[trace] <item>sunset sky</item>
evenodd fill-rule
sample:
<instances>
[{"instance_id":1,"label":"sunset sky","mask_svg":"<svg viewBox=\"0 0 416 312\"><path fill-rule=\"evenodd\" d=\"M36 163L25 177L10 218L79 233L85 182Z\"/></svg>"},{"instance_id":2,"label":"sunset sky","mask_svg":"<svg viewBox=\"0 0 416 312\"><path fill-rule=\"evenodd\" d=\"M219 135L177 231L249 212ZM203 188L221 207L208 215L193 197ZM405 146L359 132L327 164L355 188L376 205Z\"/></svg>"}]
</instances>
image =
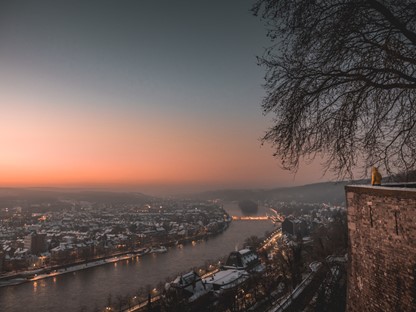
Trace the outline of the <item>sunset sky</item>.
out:
<instances>
[{"instance_id":1,"label":"sunset sky","mask_svg":"<svg viewBox=\"0 0 416 312\"><path fill-rule=\"evenodd\" d=\"M0 186L31 186L98 187L135 190L155 194L194 191L222 188L267 188L324 181L319 164L303 166L296 176L281 170L269 146L261 146L259 139L271 124L271 118L262 115L261 100L265 93L262 88L264 69L256 66L256 55L260 55L268 44L264 24L249 12L252 0L126 1L52 1L1 1L0 6L0 145Z\"/></svg>"}]
</instances>

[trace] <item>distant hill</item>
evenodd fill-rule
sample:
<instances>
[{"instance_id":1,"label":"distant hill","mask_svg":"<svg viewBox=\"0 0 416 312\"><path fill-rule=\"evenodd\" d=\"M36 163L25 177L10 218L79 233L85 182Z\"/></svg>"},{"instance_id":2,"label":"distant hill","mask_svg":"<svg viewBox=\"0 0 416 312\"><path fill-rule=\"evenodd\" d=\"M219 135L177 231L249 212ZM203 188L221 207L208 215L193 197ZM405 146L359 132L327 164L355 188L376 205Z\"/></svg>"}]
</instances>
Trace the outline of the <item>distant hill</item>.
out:
<instances>
[{"instance_id":1,"label":"distant hill","mask_svg":"<svg viewBox=\"0 0 416 312\"><path fill-rule=\"evenodd\" d=\"M345 202L345 194L344 187L348 184L356 184L369 183L364 181L359 181L326 182L293 187L284 187L280 188L255 190L249 189L230 189L210 191L196 194L192 197L203 199L220 199L226 201L239 201L248 199L253 200L275 200L287 202L294 201L307 203L328 202L336 204L340 204Z\"/></svg>"},{"instance_id":2,"label":"distant hill","mask_svg":"<svg viewBox=\"0 0 416 312\"><path fill-rule=\"evenodd\" d=\"M101 202L116 204L114 203L136 203L140 201L146 201L154 197L152 197L138 192L119 192L96 190L75 189L57 188L0 188L0 204L7 204L13 201L26 201L32 203L52 202L64 199L78 201Z\"/></svg>"},{"instance_id":3,"label":"distant hill","mask_svg":"<svg viewBox=\"0 0 416 312\"><path fill-rule=\"evenodd\" d=\"M345 196L344 187L348 184L368 184L369 181L359 180L361 181L350 181L317 183L294 187L286 187L270 189L228 189L209 191L185 196L189 198L205 200L212 199L220 199L225 201L262 200L274 200L286 202L294 201L306 203L327 202L335 204L341 204L345 202ZM100 190L96 190L57 188L0 188L0 206L8 206L11 202L18 201L24 201L32 203L52 202L62 199L67 199L77 201L83 201L107 203L111 204L122 203L136 203L142 201L144 202L155 198L155 197L136 192L119 192Z\"/></svg>"}]
</instances>

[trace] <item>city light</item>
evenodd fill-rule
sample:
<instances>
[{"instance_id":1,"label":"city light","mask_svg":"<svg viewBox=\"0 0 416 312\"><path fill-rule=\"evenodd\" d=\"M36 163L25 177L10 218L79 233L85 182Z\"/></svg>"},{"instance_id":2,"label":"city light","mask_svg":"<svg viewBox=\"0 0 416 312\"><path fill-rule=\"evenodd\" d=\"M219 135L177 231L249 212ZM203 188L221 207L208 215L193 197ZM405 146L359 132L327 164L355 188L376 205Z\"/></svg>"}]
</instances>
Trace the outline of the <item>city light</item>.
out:
<instances>
[{"instance_id":1,"label":"city light","mask_svg":"<svg viewBox=\"0 0 416 312\"><path fill-rule=\"evenodd\" d=\"M268 216L232 216L232 220L235 221L264 221L270 219Z\"/></svg>"}]
</instances>

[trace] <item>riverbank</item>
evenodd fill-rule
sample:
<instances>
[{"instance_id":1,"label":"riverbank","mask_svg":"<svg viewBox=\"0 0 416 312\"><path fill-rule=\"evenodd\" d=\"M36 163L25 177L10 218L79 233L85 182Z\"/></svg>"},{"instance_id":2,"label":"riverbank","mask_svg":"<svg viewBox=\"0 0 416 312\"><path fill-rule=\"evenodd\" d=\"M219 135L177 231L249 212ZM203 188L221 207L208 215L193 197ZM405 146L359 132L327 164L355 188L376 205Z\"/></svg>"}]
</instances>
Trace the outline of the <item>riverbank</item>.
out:
<instances>
[{"instance_id":1,"label":"riverbank","mask_svg":"<svg viewBox=\"0 0 416 312\"><path fill-rule=\"evenodd\" d=\"M15 286L23 283L35 281L47 278L55 277L59 275L70 273L95 267L107 264L143 256L153 252L159 252L161 246L159 244L158 247L152 246L131 251L127 251L96 259L63 265L42 268L40 269L27 271L17 272L11 275L9 274L0 276L0 287ZM194 242L200 240L205 240L223 233L228 227L231 220L226 223L224 227L217 232L214 233L210 232L202 235L198 235L177 240L163 243L163 245L170 247L177 245L182 245Z\"/></svg>"},{"instance_id":2,"label":"riverbank","mask_svg":"<svg viewBox=\"0 0 416 312\"><path fill-rule=\"evenodd\" d=\"M135 252L128 252L101 258L86 262L70 264L63 266L59 266L44 268L36 270L20 272L14 275L10 276L11 275L0 277L0 287L13 286L21 284L27 282L36 281L42 279L53 277L60 275L74 272L91 268L98 266L116 262L133 258L142 256L150 252L150 249L146 248L145 250L144 248L140 250Z\"/></svg>"},{"instance_id":3,"label":"riverbank","mask_svg":"<svg viewBox=\"0 0 416 312\"><path fill-rule=\"evenodd\" d=\"M20 285L0 288L0 306L2 311L13 312L20 312L29 306L31 311L48 312L63 312L80 311L91 312L99 310L104 311L110 293L113 304L118 305L118 298L128 296L132 298L136 295L142 294L147 287L155 287L162 281L171 280L182 272L189 272L189 269L205 265L206 261L227 257L231 251L242 247L246 237L255 236L263 236L266 230L270 232L276 227L269 221L239 221L230 223L226 231L221 234L206 240L196 240L190 243L168 248L168 253L157 253L141 257L137 259L126 260L111 264L99 266L69 274L65 274L51 278L47 278L33 282L24 283Z\"/></svg>"}]
</instances>

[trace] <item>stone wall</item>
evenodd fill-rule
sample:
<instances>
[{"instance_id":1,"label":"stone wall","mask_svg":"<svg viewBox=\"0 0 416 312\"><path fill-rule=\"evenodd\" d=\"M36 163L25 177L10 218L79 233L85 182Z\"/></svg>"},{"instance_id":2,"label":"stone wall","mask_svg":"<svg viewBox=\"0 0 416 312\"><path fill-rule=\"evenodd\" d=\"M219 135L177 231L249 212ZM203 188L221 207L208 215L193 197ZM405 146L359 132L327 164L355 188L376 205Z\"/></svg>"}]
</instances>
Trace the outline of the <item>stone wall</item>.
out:
<instances>
[{"instance_id":1,"label":"stone wall","mask_svg":"<svg viewBox=\"0 0 416 312\"><path fill-rule=\"evenodd\" d=\"M346 192L348 211L349 253L348 273L347 312L381 311L385 312L400 311L416 311L416 189L385 187L359 186L346 186Z\"/></svg>"}]
</instances>

